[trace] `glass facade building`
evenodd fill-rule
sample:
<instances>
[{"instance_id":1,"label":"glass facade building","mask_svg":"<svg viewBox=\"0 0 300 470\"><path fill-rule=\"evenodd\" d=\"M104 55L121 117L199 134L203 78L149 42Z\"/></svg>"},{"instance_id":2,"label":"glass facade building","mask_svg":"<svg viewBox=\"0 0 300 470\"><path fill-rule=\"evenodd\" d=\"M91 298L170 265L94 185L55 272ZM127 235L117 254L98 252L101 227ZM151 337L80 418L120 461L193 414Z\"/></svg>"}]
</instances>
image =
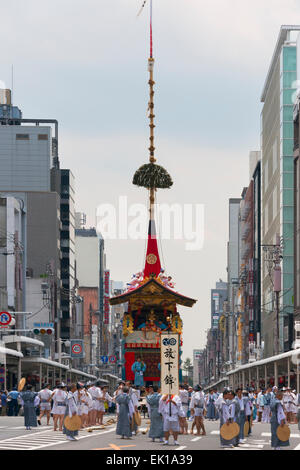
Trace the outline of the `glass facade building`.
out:
<instances>
[{"instance_id":1,"label":"glass facade building","mask_svg":"<svg viewBox=\"0 0 300 470\"><path fill-rule=\"evenodd\" d=\"M296 26L287 27L282 26L263 92L262 99L263 105L261 125L262 174L262 245L276 245L276 234L280 235L282 241L283 255L281 266L282 272L282 277L279 309L280 347L281 352L289 350L292 340L289 326L290 318L293 314L294 252L293 234L294 230L294 208L293 135L293 106L295 97L297 74L297 37L299 33L300 27ZM268 263L263 255L262 264L262 307L261 311L262 323L262 337L265 347L265 357L274 355L274 339L276 319L272 274L268 268Z\"/></svg>"}]
</instances>

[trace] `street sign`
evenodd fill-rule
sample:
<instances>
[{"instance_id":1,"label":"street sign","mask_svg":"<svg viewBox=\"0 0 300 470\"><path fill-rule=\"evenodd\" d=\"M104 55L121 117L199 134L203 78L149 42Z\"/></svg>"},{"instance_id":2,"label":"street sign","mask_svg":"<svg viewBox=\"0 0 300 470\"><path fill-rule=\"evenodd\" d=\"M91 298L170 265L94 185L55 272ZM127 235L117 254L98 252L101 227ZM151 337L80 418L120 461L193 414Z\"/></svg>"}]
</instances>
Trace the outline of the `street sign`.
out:
<instances>
[{"instance_id":1,"label":"street sign","mask_svg":"<svg viewBox=\"0 0 300 470\"><path fill-rule=\"evenodd\" d=\"M108 356L101 356L101 359L104 364L108 363Z\"/></svg>"},{"instance_id":2,"label":"street sign","mask_svg":"<svg viewBox=\"0 0 300 470\"><path fill-rule=\"evenodd\" d=\"M80 354L82 352L82 348L80 344L75 344L72 346L72 350L73 354Z\"/></svg>"},{"instance_id":3,"label":"street sign","mask_svg":"<svg viewBox=\"0 0 300 470\"><path fill-rule=\"evenodd\" d=\"M5 326L9 325L12 319L12 317L10 313L8 312L2 311L4 312L0 312L0 326Z\"/></svg>"},{"instance_id":4,"label":"street sign","mask_svg":"<svg viewBox=\"0 0 300 470\"><path fill-rule=\"evenodd\" d=\"M0 383L4 383L5 380L4 377L0 377Z\"/></svg>"},{"instance_id":5,"label":"street sign","mask_svg":"<svg viewBox=\"0 0 300 470\"><path fill-rule=\"evenodd\" d=\"M109 362L112 363L116 363L117 359L116 356L110 356L109 358Z\"/></svg>"},{"instance_id":6,"label":"street sign","mask_svg":"<svg viewBox=\"0 0 300 470\"><path fill-rule=\"evenodd\" d=\"M84 353L83 340L77 340L73 339L75 340L71 340L71 350L70 348L71 353L71 357L76 358L82 358L84 357Z\"/></svg>"}]
</instances>

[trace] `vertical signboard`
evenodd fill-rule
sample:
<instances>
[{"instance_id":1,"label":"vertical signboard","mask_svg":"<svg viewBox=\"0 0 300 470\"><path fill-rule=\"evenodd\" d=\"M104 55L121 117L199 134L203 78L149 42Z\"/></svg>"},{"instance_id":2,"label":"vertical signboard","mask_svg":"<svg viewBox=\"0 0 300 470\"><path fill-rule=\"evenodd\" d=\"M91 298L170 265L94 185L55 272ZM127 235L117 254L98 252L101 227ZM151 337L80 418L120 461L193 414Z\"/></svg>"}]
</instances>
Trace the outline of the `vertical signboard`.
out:
<instances>
[{"instance_id":1,"label":"vertical signboard","mask_svg":"<svg viewBox=\"0 0 300 470\"><path fill-rule=\"evenodd\" d=\"M179 393L179 352L180 338L179 334L174 333L167 334L162 332L161 337L161 393L171 395Z\"/></svg>"},{"instance_id":2,"label":"vertical signboard","mask_svg":"<svg viewBox=\"0 0 300 470\"><path fill-rule=\"evenodd\" d=\"M104 322L105 324L109 324L110 304L109 305L110 291L110 272L109 270L105 270L104 273Z\"/></svg>"},{"instance_id":3,"label":"vertical signboard","mask_svg":"<svg viewBox=\"0 0 300 470\"><path fill-rule=\"evenodd\" d=\"M254 332L254 279L254 260L250 258L249 263L249 269L248 290L248 296L249 318L249 343L253 342L255 341Z\"/></svg>"},{"instance_id":4,"label":"vertical signboard","mask_svg":"<svg viewBox=\"0 0 300 470\"><path fill-rule=\"evenodd\" d=\"M218 329L219 316L220 298L220 294L216 292L213 292L212 295L213 304L214 306L213 311L212 328L214 329Z\"/></svg>"}]
</instances>

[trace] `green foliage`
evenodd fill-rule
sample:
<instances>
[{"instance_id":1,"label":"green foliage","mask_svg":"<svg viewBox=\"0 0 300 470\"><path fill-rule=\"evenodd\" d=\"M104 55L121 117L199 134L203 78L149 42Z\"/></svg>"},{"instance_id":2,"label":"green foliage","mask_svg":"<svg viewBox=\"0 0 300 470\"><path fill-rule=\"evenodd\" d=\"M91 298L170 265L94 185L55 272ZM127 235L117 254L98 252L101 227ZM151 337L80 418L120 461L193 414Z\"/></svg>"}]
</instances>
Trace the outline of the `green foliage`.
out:
<instances>
[{"instance_id":1,"label":"green foliage","mask_svg":"<svg viewBox=\"0 0 300 470\"><path fill-rule=\"evenodd\" d=\"M138 169L135 174L133 178L133 184L142 187L149 189L163 189L170 188L173 184L171 177L167 171L162 167L153 163L148 163L150 164L145 164Z\"/></svg>"}]
</instances>

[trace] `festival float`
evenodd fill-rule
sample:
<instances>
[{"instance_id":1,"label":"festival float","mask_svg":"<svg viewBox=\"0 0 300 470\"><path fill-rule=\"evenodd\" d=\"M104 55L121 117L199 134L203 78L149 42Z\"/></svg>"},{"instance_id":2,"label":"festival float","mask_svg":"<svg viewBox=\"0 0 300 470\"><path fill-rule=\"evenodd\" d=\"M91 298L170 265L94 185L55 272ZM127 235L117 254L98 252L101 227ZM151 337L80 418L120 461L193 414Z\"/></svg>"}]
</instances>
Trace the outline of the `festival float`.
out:
<instances>
[{"instance_id":1,"label":"festival float","mask_svg":"<svg viewBox=\"0 0 300 470\"><path fill-rule=\"evenodd\" d=\"M127 291L121 295L110 298L110 305L127 304L127 310L123 318L123 364L122 379L134 381L135 376L132 367L139 356L146 366L143 379L145 384L160 382L160 337L162 332L180 333L180 354L182 350L182 337L183 323L177 306L191 307L195 304L196 300L186 297L175 291L175 286L171 276L167 276L161 265L156 234L155 217L155 197L158 189L169 189L173 184L172 178L167 171L156 163L154 141L154 87L155 83L153 78L154 64L152 41L152 6L151 4L150 27L150 57L148 61L150 99L148 104L150 127L149 163L141 166L134 175L133 180L134 185L145 188L149 191L149 223L146 256L144 270L133 275L131 280L127 285ZM181 373L178 374L181 380Z\"/></svg>"}]
</instances>

